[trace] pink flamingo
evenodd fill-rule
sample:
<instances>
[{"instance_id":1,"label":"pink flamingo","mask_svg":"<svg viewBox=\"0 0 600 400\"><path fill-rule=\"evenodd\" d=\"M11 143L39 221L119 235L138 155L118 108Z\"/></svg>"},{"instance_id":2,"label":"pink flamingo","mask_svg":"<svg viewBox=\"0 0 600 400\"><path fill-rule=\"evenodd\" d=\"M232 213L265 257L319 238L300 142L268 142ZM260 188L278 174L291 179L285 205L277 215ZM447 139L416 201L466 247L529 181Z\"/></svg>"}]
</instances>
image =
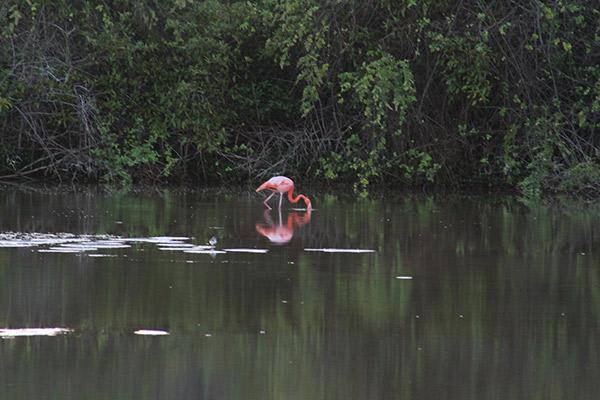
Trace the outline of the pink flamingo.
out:
<instances>
[{"instance_id":1,"label":"pink flamingo","mask_svg":"<svg viewBox=\"0 0 600 400\"><path fill-rule=\"evenodd\" d=\"M311 201L304 195L300 194L293 198L294 182L290 178L283 176L275 176L265 182L256 189L256 193L265 190L271 190L272 192L263 202L267 208L272 209L268 204L268 202L273 195L277 192L280 194L279 209L281 209L283 194L287 192L288 200L292 203L297 203L301 198L305 202L307 210L312 210Z\"/></svg>"}]
</instances>

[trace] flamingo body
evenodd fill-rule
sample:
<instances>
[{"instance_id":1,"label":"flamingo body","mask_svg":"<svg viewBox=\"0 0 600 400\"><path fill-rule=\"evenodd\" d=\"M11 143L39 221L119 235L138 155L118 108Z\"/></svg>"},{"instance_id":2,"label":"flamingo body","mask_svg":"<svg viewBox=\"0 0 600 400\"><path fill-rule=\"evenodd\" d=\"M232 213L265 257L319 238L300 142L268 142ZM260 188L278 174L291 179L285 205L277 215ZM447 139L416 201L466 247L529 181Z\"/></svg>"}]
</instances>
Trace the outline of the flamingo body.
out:
<instances>
[{"instance_id":1,"label":"flamingo body","mask_svg":"<svg viewBox=\"0 0 600 400\"><path fill-rule=\"evenodd\" d=\"M282 200L284 192L288 194L288 199L291 203L295 203L302 199L305 202L307 209L312 209L311 202L305 195L300 194L295 197L293 196L294 186L294 182L290 178L283 176L276 176L271 178L259 186L255 191L258 192L265 190L269 190L273 192L265 199L264 203L266 207L271 208L268 204L268 200L276 193L280 194L279 208L281 208Z\"/></svg>"},{"instance_id":2,"label":"flamingo body","mask_svg":"<svg viewBox=\"0 0 600 400\"><path fill-rule=\"evenodd\" d=\"M294 182L290 178L283 176L276 176L269 179L256 189L257 192L267 189L276 192L283 194L294 188Z\"/></svg>"}]
</instances>

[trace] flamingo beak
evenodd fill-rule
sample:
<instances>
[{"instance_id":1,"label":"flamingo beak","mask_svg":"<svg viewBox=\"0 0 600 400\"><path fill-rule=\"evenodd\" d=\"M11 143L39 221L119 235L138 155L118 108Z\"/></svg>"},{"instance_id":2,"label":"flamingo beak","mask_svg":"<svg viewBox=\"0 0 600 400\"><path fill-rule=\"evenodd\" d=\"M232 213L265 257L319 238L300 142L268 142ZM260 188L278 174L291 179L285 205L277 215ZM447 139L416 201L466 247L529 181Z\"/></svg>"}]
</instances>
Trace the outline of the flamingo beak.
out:
<instances>
[{"instance_id":1,"label":"flamingo beak","mask_svg":"<svg viewBox=\"0 0 600 400\"><path fill-rule=\"evenodd\" d=\"M264 183L256 189L256 192L259 192L263 190L267 189L267 183Z\"/></svg>"}]
</instances>

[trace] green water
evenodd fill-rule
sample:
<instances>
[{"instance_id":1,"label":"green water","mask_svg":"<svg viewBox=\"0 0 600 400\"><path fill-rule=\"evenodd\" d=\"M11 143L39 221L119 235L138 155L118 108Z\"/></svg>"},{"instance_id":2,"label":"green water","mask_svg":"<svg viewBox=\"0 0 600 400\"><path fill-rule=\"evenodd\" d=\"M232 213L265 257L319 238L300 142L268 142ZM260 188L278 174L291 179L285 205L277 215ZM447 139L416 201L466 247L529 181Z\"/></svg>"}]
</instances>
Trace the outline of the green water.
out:
<instances>
[{"instance_id":1,"label":"green water","mask_svg":"<svg viewBox=\"0 0 600 400\"><path fill-rule=\"evenodd\" d=\"M73 193L13 189L0 191L0 232L37 233L106 234L127 238L184 235L186 243L205 245L214 236L217 248L266 249L268 253L197 254L163 250L155 243L139 242L125 248L66 254L39 252L48 246L0 248L0 328L62 327L74 330L66 335L6 338L0 340L0 399L502 399L597 399L600 370L600 213L595 207L525 206L514 199L484 196L430 196L389 195L382 199L363 201L329 195L316 196L312 215L288 209L264 214L260 197L247 191L233 194L155 191L114 195L92 190ZM369 249L373 253L325 253L304 250L308 248ZM168 330L169 336L140 336L132 333L139 329Z\"/></svg>"}]
</instances>

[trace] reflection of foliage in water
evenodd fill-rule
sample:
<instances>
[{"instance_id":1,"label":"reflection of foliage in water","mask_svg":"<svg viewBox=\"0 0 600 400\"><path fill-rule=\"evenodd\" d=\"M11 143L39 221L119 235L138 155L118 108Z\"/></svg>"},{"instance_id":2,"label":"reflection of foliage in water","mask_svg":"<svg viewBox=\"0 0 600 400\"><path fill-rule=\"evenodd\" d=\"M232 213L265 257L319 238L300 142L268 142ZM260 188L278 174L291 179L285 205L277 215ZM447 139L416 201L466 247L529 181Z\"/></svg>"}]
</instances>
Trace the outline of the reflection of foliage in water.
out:
<instances>
[{"instance_id":1,"label":"reflection of foliage in water","mask_svg":"<svg viewBox=\"0 0 600 400\"><path fill-rule=\"evenodd\" d=\"M4 341L0 344L1 386L20 390L23 375L38 383L27 388L34 399L53 382L56 398L68 396L93 398L104 391L118 392L122 398L149 397L158 392L181 397L204 394L207 398L387 398L390 393L403 398L548 398L548 393L568 393L571 398L589 398L600 364L597 354L600 307L597 243L600 214L597 209L577 210L543 206L525 206L511 199L482 197L387 197L385 203L333 201L316 212L310 225L299 232L290 246L275 248L267 255L229 255L225 258L194 258L198 263L186 264L184 254L160 253L152 246L136 252L124 251L128 258L92 259L68 255L38 256L23 250L0 250L0 315L6 327L64 325L81 332L71 337ZM221 243L255 242L253 205L191 194L100 196L29 196L2 194L1 201L16 211L3 222L14 230L30 227L29 213L48 213L34 225L45 229L113 233L119 228L128 235L185 234L208 238L212 224L223 225ZM374 248L375 255L319 254L301 252L302 247L324 246ZM140 326L170 329L172 336L164 338L135 338L129 333ZM61 216L75 204L81 213L78 217ZM395 280L396 275L415 276L411 282ZM122 226L112 226L115 214L124 221ZM68 382L89 382L71 387Z\"/></svg>"}]
</instances>

